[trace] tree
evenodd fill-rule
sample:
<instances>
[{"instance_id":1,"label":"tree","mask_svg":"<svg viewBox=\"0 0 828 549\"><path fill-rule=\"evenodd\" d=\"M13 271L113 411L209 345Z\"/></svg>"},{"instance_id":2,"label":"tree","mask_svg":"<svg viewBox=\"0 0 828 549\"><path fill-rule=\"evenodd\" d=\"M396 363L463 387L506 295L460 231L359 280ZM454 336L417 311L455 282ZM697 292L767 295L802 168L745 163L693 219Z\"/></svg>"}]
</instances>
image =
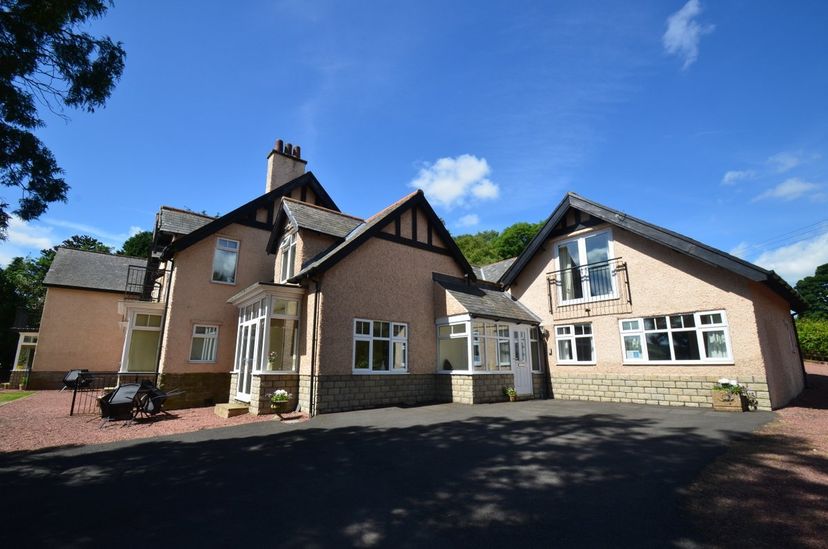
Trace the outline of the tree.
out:
<instances>
[{"instance_id":1,"label":"tree","mask_svg":"<svg viewBox=\"0 0 828 549\"><path fill-rule=\"evenodd\" d=\"M148 231L142 231L132 236L125 241L121 249L116 252L119 255L147 258L150 254L152 243L152 232Z\"/></svg>"},{"instance_id":2,"label":"tree","mask_svg":"<svg viewBox=\"0 0 828 549\"><path fill-rule=\"evenodd\" d=\"M455 241L468 261L473 265L486 265L498 261L499 257L494 247L494 242L498 236L498 232L491 230L479 232L473 235L471 234L460 235L454 238Z\"/></svg>"},{"instance_id":3,"label":"tree","mask_svg":"<svg viewBox=\"0 0 828 549\"><path fill-rule=\"evenodd\" d=\"M519 222L506 228L498 238L494 245L500 259L505 259L514 257L520 254L539 231L544 222L537 223Z\"/></svg>"},{"instance_id":4,"label":"tree","mask_svg":"<svg viewBox=\"0 0 828 549\"><path fill-rule=\"evenodd\" d=\"M123 72L125 53L120 43L115 43L108 37L96 38L79 30L81 26L105 14L110 4L105 0L72 0L50 1L24 0L0 0L0 184L19 188L23 195L13 213L25 220L35 219L45 212L50 203L66 200L69 188L51 151L31 131L45 124L38 114L36 103L65 118L61 110L65 106L93 112L104 105ZM0 196L0 240L5 239L10 217L8 203Z\"/></svg>"},{"instance_id":5,"label":"tree","mask_svg":"<svg viewBox=\"0 0 828 549\"><path fill-rule=\"evenodd\" d=\"M817 319L828 320L828 263L816 267L814 276L809 276L802 279L797 282L795 287L797 291L808 305L808 309L803 313L802 317Z\"/></svg>"}]
</instances>

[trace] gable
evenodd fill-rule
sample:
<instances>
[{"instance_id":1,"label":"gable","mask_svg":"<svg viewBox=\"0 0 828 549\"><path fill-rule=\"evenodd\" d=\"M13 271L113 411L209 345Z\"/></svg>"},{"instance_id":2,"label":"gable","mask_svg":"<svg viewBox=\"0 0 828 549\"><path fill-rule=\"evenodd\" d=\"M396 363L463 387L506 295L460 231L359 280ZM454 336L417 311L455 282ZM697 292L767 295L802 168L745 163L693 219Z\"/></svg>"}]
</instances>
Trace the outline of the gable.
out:
<instances>
[{"instance_id":1,"label":"gable","mask_svg":"<svg viewBox=\"0 0 828 549\"><path fill-rule=\"evenodd\" d=\"M539 232L501 277L499 281L504 287L508 287L549 239L568 234L574 231L604 223L619 227L639 236L658 243L675 251L716 267L725 269L753 281L765 284L788 302L793 310L800 311L807 307L797 293L775 273L680 234L647 222L589 200L574 193L568 193L547 220Z\"/></svg>"},{"instance_id":2,"label":"gable","mask_svg":"<svg viewBox=\"0 0 828 549\"><path fill-rule=\"evenodd\" d=\"M164 249L161 257L165 260L202 239L233 223L267 231L271 230L276 212L277 204L281 198L295 193L299 196L310 197L316 203L332 210L339 211L336 205L315 177L311 171L247 203L174 241Z\"/></svg>"}]
</instances>

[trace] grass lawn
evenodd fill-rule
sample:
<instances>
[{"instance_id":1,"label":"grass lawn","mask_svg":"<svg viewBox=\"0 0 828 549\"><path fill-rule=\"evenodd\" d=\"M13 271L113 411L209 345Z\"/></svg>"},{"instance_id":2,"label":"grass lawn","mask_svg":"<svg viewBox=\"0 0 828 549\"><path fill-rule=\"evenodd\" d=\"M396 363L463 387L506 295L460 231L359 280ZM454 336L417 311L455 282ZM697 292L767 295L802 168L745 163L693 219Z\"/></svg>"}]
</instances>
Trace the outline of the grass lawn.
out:
<instances>
[{"instance_id":1,"label":"grass lawn","mask_svg":"<svg viewBox=\"0 0 828 549\"><path fill-rule=\"evenodd\" d=\"M0 405L22 398L32 395L35 392L31 391L4 391L0 393Z\"/></svg>"}]
</instances>

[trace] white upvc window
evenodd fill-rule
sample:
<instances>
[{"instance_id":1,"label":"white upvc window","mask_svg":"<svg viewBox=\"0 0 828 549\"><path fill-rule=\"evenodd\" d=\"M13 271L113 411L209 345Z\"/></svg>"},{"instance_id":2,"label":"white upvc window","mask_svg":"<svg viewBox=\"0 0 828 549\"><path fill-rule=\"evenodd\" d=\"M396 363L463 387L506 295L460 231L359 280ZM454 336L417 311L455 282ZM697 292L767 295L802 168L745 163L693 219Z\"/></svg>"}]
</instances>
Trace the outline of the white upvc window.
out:
<instances>
[{"instance_id":1,"label":"white upvc window","mask_svg":"<svg viewBox=\"0 0 828 549\"><path fill-rule=\"evenodd\" d=\"M555 326L555 332L557 356L557 364L595 364L596 362L593 333L591 324L586 323Z\"/></svg>"},{"instance_id":2,"label":"white upvc window","mask_svg":"<svg viewBox=\"0 0 828 549\"><path fill-rule=\"evenodd\" d=\"M614 259L612 230L602 230L557 243L555 249L560 277L558 288L558 296L560 304L567 304L617 298L618 294L616 278L611 260Z\"/></svg>"},{"instance_id":3,"label":"white upvc window","mask_svg":"<svg viewBox=\"0 0 828 549\"><path fill-rule=\"evenodd\" d=\"M295 272L296 238L296 232L284 236L280 245L281 257L280 280L283 283L294 276Z\"/></svg>"},{"instance_id":4,"label":"white upvc window","mask_svg":"<svg viewBox=\"0 0 828 549\"><path fill-rule=\"evenodd\" d=\"M157 354L160 341L160 335L163 317L158 313L147 311L135 311L131 313L128 325L128 332L123 355L121 372L155 372L157 364Z\"/></svg>"},{"instance_id":5,"label":"white upvc window","mask_svg":"<svg viewBox=\"0 0 828 549\"><path fill-rule=\"evenodd\" d=\"M403 373L408 371L408 325L404 323L363 319L355 319L353 330L353 373Z\"/></svg>"},{"instance_id":6,"label":"white upvc window","mask_svg":"<svg viewBox=\"0 0 828 549\"><path fill-rule=\"evenodd\" d=\"M216 360L216 354L218 334L219 327L215 325L197 325L193 326L190 355L189 361L200 363L214 363Z\"/></svg>"},{"instance_id":7,"label":"white upvc window","mask_svg":"<svg viewBox=\"0 0 828 549\"><path fill-rule=\"evenodd\" d=\"M539 336L539 328L533 326L530 330L531 368L532 372L541 372L541 360Z\"/></svg>"},{"instance_id":8,"label":"white upvc window","mask_svg":"<svg viewBox=\"0 0 828 549\"><path fill-rule=\"evenodd\" d=\"M511 353L512 349L510 337L510 325L497 323L487 320L473 320L472 325L472 364L475 371L482 372L511 371L512 367ZM441 326L439 335L441 340L441 348L446 347L446 351L450 350L450 343L443 344L449 326ZM451 324L452 337L457 337L456 328ZM516 354L520 351L517 342L514 346ZM455 370L468 368L453 367Z\"/></svg>"},{"instance_id":9,"label":"white upvc window","mask_svg":"<svg viewBox=\"0 0 828 549\"><path fill-rule=\"evenodd\" d=\"M14 370L31 370L35 356L38 339L38 333L32 333L21 333L17 348L14 366Z\"/></svg>"},{"instance_id":10,"label":"white upvc window","mask_svg":"<svg viewBox=\"0 0 828 549\"><path fill-rule=\"evenodd\" d=\"M212 270L212 281L227 284L235 284L236 278L238 259L239 245L239 241L219 237L216 240L216 246L214 254Z\"/></svg>"},{"instance_id":11,"label":"white upvc window","mask_svg":"<svg viewBox=\"0 0 828 549\"><path fill-rule=\"evenodd\" d=\"M726 313L722 310L715 311L688 313L627 319L620 320L619 324L624 362L632 364L641 363L655 364L686 363L722 364L733 363Z\"/></svg>"}]
</instances>

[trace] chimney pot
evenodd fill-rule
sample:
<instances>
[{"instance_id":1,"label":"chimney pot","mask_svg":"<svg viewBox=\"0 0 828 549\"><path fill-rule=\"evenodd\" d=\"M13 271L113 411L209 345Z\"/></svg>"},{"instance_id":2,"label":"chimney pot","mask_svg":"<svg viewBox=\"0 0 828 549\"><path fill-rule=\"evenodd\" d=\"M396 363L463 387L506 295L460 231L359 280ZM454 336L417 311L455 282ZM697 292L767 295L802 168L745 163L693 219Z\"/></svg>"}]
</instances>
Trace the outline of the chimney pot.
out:
<instances>
[{"instance_id":1,"label":"chimney pot","mask_svg":"<svg viewBox=\"0 0 828 549\"><path fill-rule=\"evenodd\" d=\"M290 143L286 143L284 149L284 154L288 156L292 156L292 146Z\"/></svg>"},{"instance_id":2,"label":"chimney pot","mask_svg":"<svg viewBox=\"0 0 828 549\"><path fill-rule=\"evenodd\" d=\"M267 155L267 168L266 191L267 193L302 175L305 171L306 161L301 159L301 148L285 142L281 139L276 139L273 150Z\"/></svg>"},{"instance_id":3,"label":"chimney pot","mask_svg":"<svg viewBox=\"0 0 828 549\"><path fill-rule=\"evenodd\" d=\"M296 145L293 149L293 154L295 158L300 159L301 159L301 149L299 145Z\"/></svg>"},{"instance_id":4,"label":"chimney pot","mask_svg":"<svg viewBox=\"0 0 828 549\"><path fill-rule=\"evenodd\" d=\"M277 139L275 143L275 147L274 147L277 152L282 153L284 147L284 143L282 139Z\"/></svg>"}]
</instances>

